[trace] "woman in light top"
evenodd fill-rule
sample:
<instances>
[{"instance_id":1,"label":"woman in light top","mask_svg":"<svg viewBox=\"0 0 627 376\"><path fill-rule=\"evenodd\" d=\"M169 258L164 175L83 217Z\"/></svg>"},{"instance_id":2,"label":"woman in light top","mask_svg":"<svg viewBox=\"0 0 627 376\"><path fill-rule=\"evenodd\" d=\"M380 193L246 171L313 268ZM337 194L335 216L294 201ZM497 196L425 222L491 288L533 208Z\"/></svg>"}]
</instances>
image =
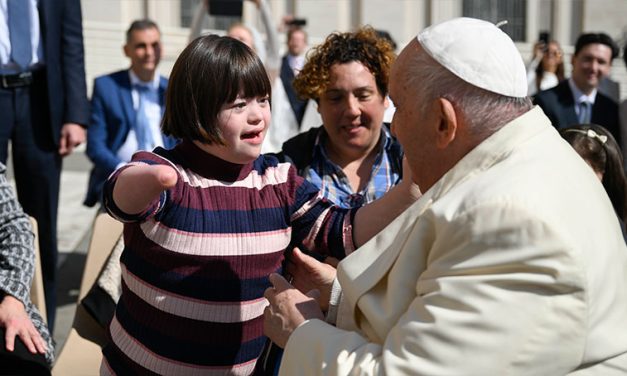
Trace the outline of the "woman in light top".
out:
<instances>
[{"instance_id":1,"label":"woman in light top","mask_svg":"<svg viewBox=\"0 0 627 376\"><path fill-rule=\"evenodd\" d=\"M539 42L534 45L534 58L527 67L528 95L531 96L535 95L537 92L549 89L555 86L561 81L565 79L564 74L563 52L558 42L554 40L546 44Z\"/></svg>"}]
</instances>

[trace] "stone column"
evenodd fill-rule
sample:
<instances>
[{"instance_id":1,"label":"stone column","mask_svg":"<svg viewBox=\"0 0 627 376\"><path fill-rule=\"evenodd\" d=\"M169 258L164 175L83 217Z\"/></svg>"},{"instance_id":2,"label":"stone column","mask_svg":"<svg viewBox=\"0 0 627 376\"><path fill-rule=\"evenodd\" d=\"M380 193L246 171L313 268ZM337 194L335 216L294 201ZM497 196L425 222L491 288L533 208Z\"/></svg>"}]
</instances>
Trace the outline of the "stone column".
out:
<instances>
[{"instance_id":1,"label":"stone column","mask_svg":"<svg viewBox=\"0 0 627 376\"><path fill-rule=\"evenodd\" d=\"M428 21L429 25L437 23L453 18L462 16L463 6L463 0L430 0L430 16Z\"/></svg>"},{"instance_id":2,"label":"stone column","mask_svg":"<svg viewBox=\"0 0 627 376\"><path fill-rule=\"evenodd\" d=\"M540 0L526 0L526 10L527 14L526 21L526 42L533 44L537 40L540 27L538 20L540 15L539 16L540 9L539 4Z\"/></svg>"},{"instance_id":3,"label":"stone column","mask_svg":"<svg viewBox=\"0 0 627 376\"><path fill-rule=\"evenodd\" d=\"M557 40L562 46L570 45L571 41L572 20L573 14L573 4L572 0L554 0L553 5L553 39Z\"/></svg>"}]
</instances>

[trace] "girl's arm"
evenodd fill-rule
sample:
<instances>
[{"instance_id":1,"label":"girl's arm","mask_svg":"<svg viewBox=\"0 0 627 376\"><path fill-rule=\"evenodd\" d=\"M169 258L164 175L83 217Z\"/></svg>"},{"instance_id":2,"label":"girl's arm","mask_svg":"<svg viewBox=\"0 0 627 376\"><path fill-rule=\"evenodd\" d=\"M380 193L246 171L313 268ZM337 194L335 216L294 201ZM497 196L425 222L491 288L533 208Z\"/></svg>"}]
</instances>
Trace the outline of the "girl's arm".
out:
<instances>
[{"instance_id":1,"label":"girl's arm","mask_svg":"<svg viewBox=\"0 0 627 376\"><path fill-rule=\"evenodd\" d=\"M382 230L398 216L422 196L420 189L417 184L413 182L410 168L405 157L403 160L403 180L391 189L382 197L360 208L355 215L353 226L353 240L356 248L361 246Z\"/></svg>"},{"instance_id":2,"label":"girl's arm","mask_svg":"<svg viewBox=\"0 0 627 376\"><path fill-rule=\"evenodd\" d=\"M125 168L118 175L113 188L113 200L118 209L127 214L139 214L146 210L151 203L165 190L174 187L177 182L177 173L173 167L165 165L158 165L136 164Z\"/></svg>"},{"instance_id":3,"label":"girl's arm","mask_svg":"<svg viewBox=\"0 0 627 376\"><path fill-rule=\"evenodd\" d=\"M403 180L389 191L382 197L358 209L342 209L323 199L317 187L296 174L295 166L291 166L287 180L292 182L289 189L296 198L292 214L292 244L301 247L301 249L341 259L364 244L382 230L398 216L420 198L422 194L417 184L413 182L410 168L404 158L403 163Z\"/></svg>"}]
</instances>

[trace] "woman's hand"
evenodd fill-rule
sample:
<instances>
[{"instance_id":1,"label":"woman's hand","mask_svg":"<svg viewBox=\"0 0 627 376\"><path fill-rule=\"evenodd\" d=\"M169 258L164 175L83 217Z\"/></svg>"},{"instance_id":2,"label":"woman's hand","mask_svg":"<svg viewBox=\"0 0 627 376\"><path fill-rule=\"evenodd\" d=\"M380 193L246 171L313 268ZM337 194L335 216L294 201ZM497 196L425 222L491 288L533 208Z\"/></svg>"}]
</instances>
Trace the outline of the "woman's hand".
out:
<instances>
[{"instance_id":1,"label":"woman's hand","mask_svg":"<svg viewBox=\"0 0 627 376\"><path fill-rule=\"evenodd\" d=\"M5 328L5 335L6 349L10 352L14 351L15 337L18 336L32 354L40 353L44 354L47 349L45 342L35 327L27 314L23 303L11 295L5 295L0 304L0 327Z\"/></svg>"},{"instance_id":2,"label":"woman's hand","mask_svg":"<svg viewBox=\"0 0 627 376\"><path fill-rule=\"evenodd\" d=\"M546 50L547 47L545 43L541 41L539 41L534 44L533 51L533 59L538 61L542 59Z\"/></svg>"},{"instance_id":3,"label":"woman's hand","mask_svg":"<svg viewBox=\"0 0 627 376\"><path fill-rule=\"evenodd\" d=\"M288 259L287 272L292 278L291 284L304 294L312 290L318 290L320 293L319 303L322 311L327 311L333 282L336 276L337 271L334 267L326 263L322 263L312 257L305 254L297 248L294 248L290 258Z\"/></svg>"}]
</instances>

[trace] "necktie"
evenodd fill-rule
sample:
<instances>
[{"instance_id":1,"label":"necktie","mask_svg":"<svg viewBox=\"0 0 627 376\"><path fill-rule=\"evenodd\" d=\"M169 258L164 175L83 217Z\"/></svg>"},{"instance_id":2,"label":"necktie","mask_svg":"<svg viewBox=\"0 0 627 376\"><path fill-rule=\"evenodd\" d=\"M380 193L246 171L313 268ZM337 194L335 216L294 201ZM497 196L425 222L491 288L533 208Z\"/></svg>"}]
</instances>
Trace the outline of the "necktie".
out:
<instances>
[{"instance_id":1,"label":"necktie","mask_svg":"<svg viewBox=\"0 0 627 376\"><path fill-rule=\"evenodd\" d=\"M579 123L582 124L586 124L590 123L591 117L591 105L589 102L585 101L580 103L579 114Z\"/></svg>"},{"instance_id":2,"label":"necktie","mask_svg":"<svg viewBox=\"0 0 627 376\"><path fill-rule=\"evenodd\" d=\"M11 58L22 70L26 70L31 62L32 54L30 30L30 0L8 0L7 6L8 12L8 23L11 48Z\"/></svg>"},{"instance_id":3,"label":"necktie","mask_svg":"<svg viewBox=\"0 0 627 376\"><path fill-rule=\"evenodd\" d=\"M148 95L150 89L144 85L134 85L139 95L139 104L136 116L135 131L139 150L150 150L154 147L154 142L147 112Z\"/></svg>"}]
</instances>

